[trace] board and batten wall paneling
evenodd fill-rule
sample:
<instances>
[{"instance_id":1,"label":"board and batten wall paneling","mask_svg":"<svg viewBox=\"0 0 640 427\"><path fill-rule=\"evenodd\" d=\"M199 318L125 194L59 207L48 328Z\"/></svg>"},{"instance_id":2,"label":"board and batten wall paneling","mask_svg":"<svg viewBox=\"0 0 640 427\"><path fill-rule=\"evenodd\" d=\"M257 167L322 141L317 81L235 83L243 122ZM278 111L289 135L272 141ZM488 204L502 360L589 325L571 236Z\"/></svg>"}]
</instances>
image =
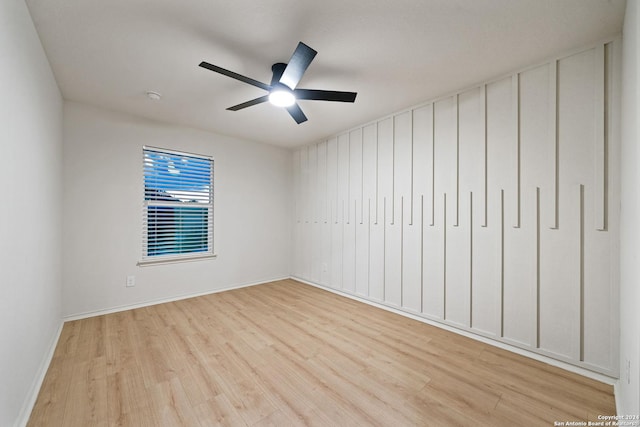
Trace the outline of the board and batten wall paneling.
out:
<instances>
[{"instance_id":1,"label":"board and batten wall paneling","mask_svg":"<svg viewBox=\"0 0 640 427\"><path fill-rule=\"evenodd\" d=\"M617 113L620 40L613 40L429 102L297 150L294 155L295 203L296 212L294 274L299 278L508 344L617 378L617 231L619 142L613 125Z\"/></svg>"}]
</instances>

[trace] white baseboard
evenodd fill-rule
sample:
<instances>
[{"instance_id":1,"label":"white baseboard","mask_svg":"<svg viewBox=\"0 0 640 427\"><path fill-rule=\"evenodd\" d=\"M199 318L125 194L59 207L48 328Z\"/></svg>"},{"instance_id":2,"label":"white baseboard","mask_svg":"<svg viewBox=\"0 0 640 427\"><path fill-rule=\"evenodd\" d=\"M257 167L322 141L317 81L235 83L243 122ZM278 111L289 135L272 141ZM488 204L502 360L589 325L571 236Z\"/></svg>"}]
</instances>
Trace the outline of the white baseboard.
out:
<instances>
[{"instance_id":1,"label":"white baseboard","mask_svg":"<svg viewBox=\"0 0 640 427\"><path fill-rule=\"evenodd\" d=\"M616 381L615 381L613 385L614 393L616 408L616 413L617 415L622 414L622 409L619 404L619 398L618 400L619 392L619 385L620 381L618 380Z\"/></svg>"},{"instance_id":2,"label":"white baseboard","mask_svg":"<svg viewBox=\"0 0 640 427\"><path fill-rule=\"evenodd\" d=\"M222 288L198 293L183 294L166 298L145 301L140 303L130 304L104 309L92 311L69 315L63 317L64 322L83 319L113 313L160 304L182 300L200 296L208 295L231 290L258 285L275 281L289 279L291 276L284 276L274 278L266 279L254 282L249 282L237 284Z\"/></svg>"},{"instance_id":3,"label":"white baseboard","mask_svg":"<svg viewBox=\"0 0 640 427\"><path fill-rule=\"evenodd\" d=\"M22 427L26 426L38 396L39 392L52 359L60 337L64 322L60 321L57 330L50 343L48 350L39 367L35 377L24 402L18 417L14 424L14 427Z\"/></svg>"},{"instance_id":4,"label":"white baseboard","mask_svg":"<svg viewBox=\"0 0 640 427\"><path fill-rule=\"evenodd\" d=\"M540 354L531 352L524 349L501 342L436 321L431 320L427 318L377 302L372 301L357 295L314 283L291 275L291 279L334 293L379 308L413 319L478 341L554 366L601 382L610 385L614 386L614 394L617 380L607 375L596 372Z\"/></svg>"}]
</instances>

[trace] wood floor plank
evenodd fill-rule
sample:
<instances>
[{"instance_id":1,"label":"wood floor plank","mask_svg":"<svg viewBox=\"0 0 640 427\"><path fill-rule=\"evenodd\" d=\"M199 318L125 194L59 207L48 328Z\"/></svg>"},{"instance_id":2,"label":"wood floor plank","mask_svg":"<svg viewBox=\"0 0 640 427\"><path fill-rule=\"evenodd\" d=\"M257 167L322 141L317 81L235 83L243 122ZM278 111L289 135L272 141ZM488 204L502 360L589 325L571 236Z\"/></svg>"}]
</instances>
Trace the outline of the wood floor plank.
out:
<instances>
[{"instance_id":1,"label":"wood floor plank","mask_svg":"<svg viewBox=\"0 0 640 427\"><path fill-rule=\"evenodd\" d=\"M69 363L65 363L61 359L62 355L61 344L59 344L46 375L40 390L37 402L33 409L29 423L32 426L42 426L46 427L48 420L63 420L66 403L70 386L68 379L73 375L74 367Z\"/></svg>"},{"instance_id":2,"label":"wood floor plank","mask_svg":"<svg viewBox=\"0 0 640 427\"><path fill-rule=\"evenodd\" d=\"M74 396L81 395L86 397L82 400L66 399L66 403L64 413L64 424L69 424L77 422L81 422L86 425L103 426L107 426L107 386L106 361L104 356L100 356L84 362L74 363L73 372L69 380L70 384L69 395Z\"/></svg>"},{"instance_id":3,"label":"wood floor plank","mask_svg":"<svg viewBox=\"0 0 640 427\"><path fill-rule=\"evenodd\" d=\"M244 421L234 407L224 395L218 395L194 407L194 412L201 427L226 426L240 426L245 425Z\"/></svg>"},{"instance_id":4,"label":"wood floor plank","mask_svg":"<svg viewBox=\"0 0 640 427\"><path fill-rule=\"evenodd\" d=\"M288 279L189 299L70 322L65 325L29 421L28 426L156 426L189 427L222 426L378 425L471 426L551 425L556 421L597 421L597 416L615 414L612 386L401 316Z\"/></svg>"}]
</instances>

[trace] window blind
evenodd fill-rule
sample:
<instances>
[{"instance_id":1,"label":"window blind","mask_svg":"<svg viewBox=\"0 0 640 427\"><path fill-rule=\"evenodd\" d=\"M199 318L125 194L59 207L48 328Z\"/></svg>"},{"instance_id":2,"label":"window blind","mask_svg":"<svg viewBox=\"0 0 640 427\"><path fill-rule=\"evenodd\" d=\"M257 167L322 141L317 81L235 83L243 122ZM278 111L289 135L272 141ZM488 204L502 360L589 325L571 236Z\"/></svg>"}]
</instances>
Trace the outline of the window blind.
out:
<instances>
[{"instance_id":1,"label":"window blind","mask_svg":"<svg viewBox=\"0 0 640 427\"><path fill-rule=\"evenodd\" d=\"M158 260L213 255L213 158L153 148L143 147L144 202L143 217L143 260Z\"/></svg>"}]
</instances>

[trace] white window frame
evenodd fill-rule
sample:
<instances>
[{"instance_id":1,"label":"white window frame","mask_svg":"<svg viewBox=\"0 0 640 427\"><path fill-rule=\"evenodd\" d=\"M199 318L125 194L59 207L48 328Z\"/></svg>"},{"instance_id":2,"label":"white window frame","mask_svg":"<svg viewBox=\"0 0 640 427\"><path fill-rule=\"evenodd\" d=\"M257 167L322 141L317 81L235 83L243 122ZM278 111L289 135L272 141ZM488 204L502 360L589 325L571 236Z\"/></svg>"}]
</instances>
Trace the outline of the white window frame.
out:
<instances>
[{"instance_id":1,"label":"white window frame","mask_svg":"<svg viewBox=\"0 0 640 427\"><path fill-rule=\"evenodd\" d=\"M141 228L142 238L141 258L136 265L142 266L194 261L216 258L217 256L214 250L215 246L214 220L215 216L214 188L215 180L214 174L215 168L215 162L212 156L168 149L144 145L142 151L142 195L143 199L142 224ZM169 155L190 157L209 161L211 165L211 173L210 192L209 197L210 203L204 205L195 203L191 206L208 207L208 250L205 252L199 252L179 254L159 255L147 255L148 245L147 239L148 237L148 206L190 206L189 204L171 202L151 201L146 199L145 188L145 151L152 151Z\"/></svg>"}]
</instances>

